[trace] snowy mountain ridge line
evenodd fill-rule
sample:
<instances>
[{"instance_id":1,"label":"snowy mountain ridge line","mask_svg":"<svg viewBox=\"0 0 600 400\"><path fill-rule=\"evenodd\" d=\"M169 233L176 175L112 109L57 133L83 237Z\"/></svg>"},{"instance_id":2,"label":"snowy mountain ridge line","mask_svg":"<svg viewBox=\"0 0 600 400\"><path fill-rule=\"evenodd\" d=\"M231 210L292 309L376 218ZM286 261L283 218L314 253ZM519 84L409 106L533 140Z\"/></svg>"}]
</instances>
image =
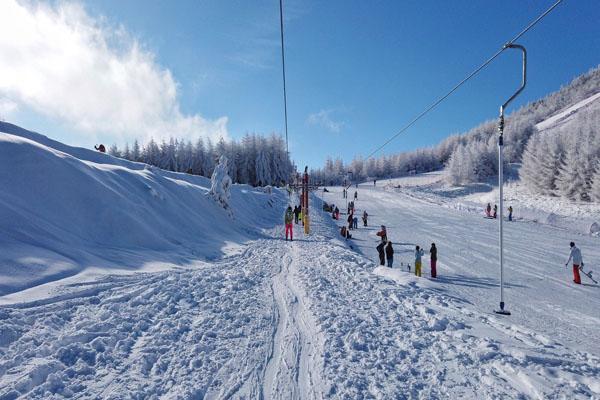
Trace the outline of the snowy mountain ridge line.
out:
<instances>
[{"instance_id":1,"label":"snowy mountain ridge line","mask_svg":"<svg viewBox=\"0 0 600 400\"><path fill-rule=\"evenodd\" d=\"M211 181L203 177L165 171L143 164L121 160L105 154L65 145L9 124L2 124L0 128L12 133L0 133L0 227L0 294L7 294L83 273L91 275L165 269L193 264L200 260L213 260L225 256L251 239L260 237L262 229L270 228L280 217L277 205L284 201L285 195L275 188L271 195L246 185L233 185L231 203L235 211L233 219L207 195Z\"/></svg>"}]
</instances>

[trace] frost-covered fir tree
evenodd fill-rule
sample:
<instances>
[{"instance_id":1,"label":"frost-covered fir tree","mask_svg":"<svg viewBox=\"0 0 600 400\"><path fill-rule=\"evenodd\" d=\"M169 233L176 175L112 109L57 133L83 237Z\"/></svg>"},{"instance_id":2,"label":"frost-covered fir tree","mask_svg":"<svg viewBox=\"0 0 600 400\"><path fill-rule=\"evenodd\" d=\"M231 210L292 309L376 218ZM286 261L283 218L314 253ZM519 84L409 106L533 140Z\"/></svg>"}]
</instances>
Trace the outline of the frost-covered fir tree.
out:
<instances>
[{"instance_id":1,"label":"frost-covered fir tree","mask_svg":"<svg viewBox=\"0 0 600 400\"><path fill-rule=\"evenodd\" d=\"M592 178L592 183L591 196L594 201L600 202L600 161L598 162L597 163L596 170Z\"/></svg>"},{"instance_id":2,"label":"frost-covered fir tree","mask_svg":"<svg viewBox=\"0 0 600 400\"><path fill-rule=\"evenodd\" d=\"M226 155L221 155L218 165L214 169L211 179L211 188L208 194L218 203L231 214L231 211L229 206L230 192L232 181L228 174L228 161Z\"/></svg>"},{"instance_id":3,"label":"frost-covered fir tree","mask_svg":"<svg viewBox=\"0 0 600 400\"><path fill-rule=\"evenodd\" d=\"M271 185L272 181L270 170L270 164L269 159L266 153L266 149L261 147L258 153L256 161L256 174L257 184L260 186Z\"/></svg>"},{"instance_id":4,"label":"frost-covered fir tree","mask_svg":"<svg viewBox=\"0 0 600 400\"><path fill-rule=\"evenodd\" d=\"M572 200L586 200L586 195L585 190L586 182L585 177L582 173L581 167L582 153L575 144L571 143L568 147L561 167L559 176L557 180L557 189L562 196Z\"/></svg>"}]
</instances>

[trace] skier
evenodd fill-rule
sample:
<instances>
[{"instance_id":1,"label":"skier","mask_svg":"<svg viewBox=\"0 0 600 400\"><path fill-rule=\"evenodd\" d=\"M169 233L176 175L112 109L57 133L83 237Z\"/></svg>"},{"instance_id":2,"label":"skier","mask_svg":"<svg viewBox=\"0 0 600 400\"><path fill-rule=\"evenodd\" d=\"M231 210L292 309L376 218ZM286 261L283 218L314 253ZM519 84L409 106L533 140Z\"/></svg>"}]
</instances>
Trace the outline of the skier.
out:
<instances>
[{"instance_id":1,"label":"skier","mask_svg":"<svg viewBox=\"0 0 600 400\"><path fill-rule=\"evenodd\" d=\"M354 200L357 200L357 191L355 191L354 194Z\"/></svg>"},{"instance_id":2,"label":"skier","mask_svg":"<svg viewBox=\"0 0 600 400\"><path fill-rule=\"evenodd\" d=\"M386 247L385 245L385 250L387 261L388 267L391 268L393 267L393 256L394 252L391 241L388 241Z\"/></svg>"},{"instance_id":3,"label":"skier","mask_svg":"<svg viewBox=\"0 0 600 400\"><path fill-rule=\"evenodd\" d=\"M570 242L570 248L571 248L568 260L565 264L566 267L572 259L573 263L573 273L574 277L573 282L576 284L581 284L581 280L579 272L579 268L584 266L580 249L576 247L574 242Z\"/></svg>"},{"instance_id":4,"label":"skier","mask_svg":"<svg viewBox=\"0 0 600 400\"><path fill-rule=\"evenodd\" d=\"M513 216L513 210L512 206L509 206L508 211L509 213L508 220L511 221L513 220L512 214Z\"/></svg>"},{"instance_id":5,"label":"skier","mask_svg":"<svg viewBox=\"0 0 600 400\"><path fill-rule=\"evenodd\" d=\"M383 243L387 242L387 234L385 225L381 225L381 229L380 231L376 233L376 235L381 237L382 244Z\"/></svg>"},{"instance_id":6,"label":"skier","mask_svg":"<svg viewBox=\"0 0 600 400\"><path fill-rule=\"evenodd\" d=\"M488 203L486 209L486 216L489 218L491 218L491 205L492 204Z\"/></svg>"},{"instance_id":7,"label":"skier","mask_svg":"<svg viewBox=\"0 0 600 400\"><path fill-rule=\"evenodd\" d=\"M497 206L495 203L493 210L493 218L496 219L497 217Z\"/></svg>"},{"instance_id":8,"label":"skier","mask_svg":"<svg viewBox=\"0 0 600 400\"><path fill-rule=\"evenodd\" d=\"M421 246L416 246L415 255L415 275L419 277L421 277L421 258L424 254L424 250L419 247Z\"/></svg>"},{"instance_id":9,"label":"skier","mask_svg":"<svg viewBox=\"0 0 600 400\"><path fill-rule=\"evenodd\" d=\"M437 274L436 268L437 258L437 249L435 243L432 243L431 246L429 253L430 253L431 271L431 276L432 278L436 278Z\"/></svg>"},{"instance_id":10,"label":"skier","mask_svg":"<svg viewBox=\"0 0 600 400\"><path fill-rule=\"evenodd\" d=\"M285 224L285 228L286 242L288 239L288 232L290 237L291 238L289 239L293 241L293 224L292 224L294 216L293 213L291 206L288 206L288 207L285 213L284 220Z\"/></svg>"},{"instance_id":11,"label":"skier","mask_svg":"<svg viewBox=\"0 0 600 400\"><path fill-rule=\"evenodd\" d=\"M351 234L349 232L345 226L342 226L340 232L341 235L347 240L352 238Z\"/></svg>"},{"instance_id":12,"label":"skier","mask_svg":"<svg viewBox=\"0 0 600 400\"><path fill-rule=\"evenodd\" d=\"M294 215L294 218L295 224L298 224L299 217L300 211L298 206L295 206L293 211Z\"/></svg>"},{"instance_id":13,"label":"skier","mask_svg":"<svg viewBox=\"0 0 600 400\"><path fill-rule=\"evenodd\" d=\"M348 228L349 230L353 229L353 214L349 213L351 214L348 214L347 223L348 221Z\"/></svg>"},{"instance_id":14,"label":"skier","mask_svg":"<svg viewBox=\"0 0 600 400\"><path fill-rule=\"evenodd\" d=\"M353 229L357 229L358 227L358 217L354 216L353 219Z\"/></svg>"},{"instance_id":15,"label":"skier","mask_svg":"<svg viewBox=\"0 0 600 400\"><path fill-rule=\"evenodd\" d=\"M364 226L367 227L368 218L368 214L365 209L365 212L364 210L362 218Z\"/></svg>"},{"instance_id":16,"label":"skier","mask_svg":"<svg viewBox=\"0 0 600 400\"><path fill-rule=\"evenodd\" d=\"M374 188L376 185L376 179L374 179L373 183L374 181Z\"/></svg>"},{"instance_id":17,"label":"skier","mask_svg":"<svg viewBox=\"0 0 600 400\"><path fill-rule=\"evenodd\" d=\"M98 145L100 146L95 145L94 148L98 151L102 153L105 153L106 151L105 146L102 144Z\"/></svg>"},{"instance_id":18,"label":"skier","mask_svg":"<svg viewBox=\"0 0 600 400\"><path fill-rule=\"evenodd\" d=\"M378 252L380 263L381 267L385 265L385 252L384 250L385 246L385 242L381 241L377 246L376 248Z\"/></svg>"},{"instance_id":19,"label":"skier","mask_svg":"<svg viewBox=\"0 0 600 400\"><path fill-rule=\"evenodd\" d=\"M335 219L338 220L339 220L339 214L340 212L338 207L336 205L335 210Z\"/></svg>"}]
</instances>

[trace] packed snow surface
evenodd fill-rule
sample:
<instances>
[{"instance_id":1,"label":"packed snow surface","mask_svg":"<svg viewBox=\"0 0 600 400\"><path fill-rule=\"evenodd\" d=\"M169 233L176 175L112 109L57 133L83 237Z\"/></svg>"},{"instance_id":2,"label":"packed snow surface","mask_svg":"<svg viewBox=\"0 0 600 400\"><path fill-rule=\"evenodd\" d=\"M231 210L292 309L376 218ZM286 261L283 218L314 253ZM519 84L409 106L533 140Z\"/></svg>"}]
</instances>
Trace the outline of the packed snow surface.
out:
<instances>
[{"instance_id":1,"label":"packed snow surface","mask_svg":"<svg viewBox=\"0 0 600 400\"><path fill-rule=\"evenodd\" d=\"M241 185L232 186L232 217L208 196L209 180L161 171L81 149L66 148L40 137L15 131L0 135L1 233L3 295L0 307L0 399L99 398L266 399L457 398L592 398L600 396L600 290L582 275L585 285L575 287L565 266L569 240L574 239L582 249L585 263L593 268L600 255L597 238L523 220L506 226L506 300L511 316L493 314L498 303L497 222L467 210L441 206L404 189L359 185L357 209L370 212L369 227L359 227L348 242L339 236L339 222L320 211L321 199L345 206L340 187L312 197L311 232L307 235L295 224L293 243L283 240L283 212L288 203L298 202L275 188L271 194ZM418 278L406 271L417 243L427 248L433 240L439 247L438 279L429 278L427 255L424 259L424 277ZM375 265L376 228L384 223L396 248L394 269Z\"/></svg>"}]
</instances>

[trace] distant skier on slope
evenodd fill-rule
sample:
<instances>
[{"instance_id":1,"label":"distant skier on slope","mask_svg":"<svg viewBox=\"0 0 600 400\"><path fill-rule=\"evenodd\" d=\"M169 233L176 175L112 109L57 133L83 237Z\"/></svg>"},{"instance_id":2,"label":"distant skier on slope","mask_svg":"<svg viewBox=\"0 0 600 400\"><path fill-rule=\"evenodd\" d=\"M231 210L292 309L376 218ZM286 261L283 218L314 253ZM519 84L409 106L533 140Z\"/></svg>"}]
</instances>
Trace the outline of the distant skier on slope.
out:
<instances>
[{"instance_id":1,"label":"distant skier on slope","mask_svg":"<svg viewBox=\"0 0 600 400\"><path fill-rule=\"evenodd\" d=\"M295 206L293 211L294 215L294 220L295 224L298 224L299 218L300 210L298 206Z\"/></svg>"},{"instance_id":2,"label":"distant skier on slope","mask_svg":"<svg viewBox=\"0 0 600 400\"><path fill-rule=\"evenodd\" d=\"M95 145L94 148L98 151L102 153L105 153L106 151L105 146L102 144L98 145L100 146Z\"/></svg>"},{"instance_id":3,"label":"distant skier on slope","mask_svg":"<svg viewBox=\"0 0 600 400\"><path fill-rule=\"evenodd\" d=\"M340 212L338 207L336 205L335 210L335 219L338 220L339 220L339 214Z\"/></svg>"},{"instance_id":4,"label":"distant skier on slope","mask_svg":"<svg viewBox=\"0 0 600 400\"><path fill-rule=\"evenodd\" d=\"M385 242L381 241L376 247L378 253L381 267L385 265Z\"/></svg>"},{"instance_id":5,"label":"distant skier on slope","mask_svg":"<svg viewBox=\"0 0 600 400\"><path fill-rule=\"evenodd\" d=\"M365 209L364 213L363 211L362 220L365 227L367 227L368 219L368 214Z\"/></svg>"},{"instance_id":6,"label":"distant skier on slope","mask_svg":"<svg viewBox=\"0 0 600 400\"><path fill-rule=\"evenodd\" d=\"M347 226L342 226L340 230L340 234L347 240L352 238L351 233L350 235L349 230L345 227Z\"/></svg>"},{"instance_id":7,"label":"distant skier on slope","mask_svg":"<svg viewBox=\"0 0 600 400\"><path fill-rule=\"evenodd\" d=\"M491 218L491 205L492 204L488 203L485 212L486 210L486 216L489 218Z\"/></svg>"},{"instance_id":8,"label":"distant skier on slope","mask_svg":"<svg viewBox=\"0 0 600 400\"><path fill-rule=\"evenodd\" d=\"M436 278L437 274L436 266L437 260L437 249L435 243L432 243L431 246L429 253L430 253L431 273L431 278Z\"/></svg>"},{"instance_id":9,"label":"distant skier on slope","mask_svg":"<svg viewBox=\"0 0 600 400\"><path fill-rule=\"evenodd\" d=\"M574 277L573 282L576 284L581 284L581 280L579 272L579 268L584 266L580 249L576 247L574 242L570 242L570 248L571 248L568 260L565 264L566 267L572 259L573 263L573 275Z\"/></svg>"},{"instance_id":10,"label":"distant skier on slope","mask_svg":"<svg viewBox=\"0 0 600 400\"><path fill-rule=\"evenodd\" d=\"M419 247L421 246L416 246L415 255L415 275L421 277L421 267L422 263L421 259L424 254L424 250Z\"/></svg>"},{"instance_id":11,"label":"distant skier on slope","mask_svg":"<svg viewBox=\"0 0 600 400\"><path fill-rule=\"evenodd\" d=\"M390 268L394 267L393 266L393 256L394 252L391 241L388 241L386 246L385 247L385 252L387 260L387 266Z\"/></svg>"},{"instance_id":12,"label":"distant skier on slope","mask_svg":"<svg viewBox=\"0 0 600 400\"><path fill-rule=\"evenodd\" d=\"M353 217L353 229L357 229L358 227L358 217L354 216Z\"/></svg>"},{"instance_id":13,"label":"distant skier on slope","mask_svg":"<svg viewBox=\"0 0 600 400\"><path fill-rule=\"evenodd\" d=\"M385 225L381 225L381 230L375 234L381 238L381 242L385 243L388 239L387 238L387 233Z\"/></svg>"},{"instance_id":14,"label":"distant skier on slope","mask_svg":"<svg viewBox=\"0 0 600 400\"><path fill-rule=\"evenodd\" d=\"M289 233L290 240L293 241L293 223L294 215L291 206L288 206L285 213L284 218L285 226L285 230L286 242L288 239L288 235Z\"/></svg>"},{"instance_id":15,"label":"distant skier on slope","mask_svg":"<svg viewBox=\"0 0 600 400\"><path fill-rule=\"evenodd\" d=\"M511 221L513 220L513 207L511 206L509 206L508 210L509 214L508 216L508 220Z\"/></svg>"},{"instance_id":16,"label":"distant skier on slope","mask_svg":"<svg viewBox=\"0 0 600 400\"><path fill-rule=\"evenodd\" d=\"M355 191L354 194L354 200L357 200L357 191Z\"/></svg>"},{"instance_id":17,"label":"distant skier on slope","mask_svg":"<svg viewBox=\"0 0 600 400\"><path fill-rule=\"evenodd\" d=\"M353 214L351 213L349 213L347 219L348 225L348 229L351 230L353 229Z\"/></svg>"},{"instance_id":18,"label":"distant skier on slope","mask_svg":"<svg viewBox=\"0 0 600 400\"><path fill-rule=\"evenodd\" d=\"M496 204L495 203L493 210L493 218L496 219L497 217L497 210L498 208Z\"/></svg>"}]
</instances>

